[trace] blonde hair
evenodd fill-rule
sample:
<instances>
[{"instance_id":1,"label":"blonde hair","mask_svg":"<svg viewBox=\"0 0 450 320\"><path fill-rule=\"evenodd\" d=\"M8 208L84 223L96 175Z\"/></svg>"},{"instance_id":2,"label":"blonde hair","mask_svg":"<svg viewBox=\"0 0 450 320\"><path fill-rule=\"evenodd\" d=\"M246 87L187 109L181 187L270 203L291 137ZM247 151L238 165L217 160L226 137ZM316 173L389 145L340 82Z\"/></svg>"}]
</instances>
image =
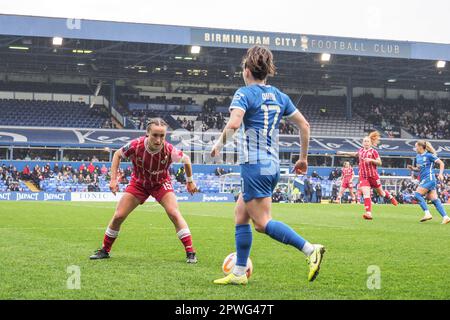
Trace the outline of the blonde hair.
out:
<instances>
[{"instance_id":1,"label":"blonde hair","mask_svg":"<svg viewBox=\"0 0 450 320\"><path fill-rule=\"evenodd\" d=\"M430 142L424 140L421 140L417 141L417 144L423 148L427 151L435 155L437 154L436 150L434 148L431 144Z\"/></svg>"},{"instance_id":2,"label":"blonde hair","mask_svg":"<svg viewBox=\"0 0 450 320\"><path fill-rule=\"evenodd\" d=\"M148 134L151 130L151 126L153 125L162 126L168 127L168 124L161 118L153 118L149 120L146 131L147 131Z\"/></svg>"},{"instance_id":3,"label":"blonde hair","mask_svg":"<svg viewBox=\"0 0 450 320\"><path fill-rule=\"evenodd\" d=\"M380 140L380 133L378 131L375 131L371 132L368 136L368 137L371 141L372 146L377 146L379 144Z\"/></svg>"}]
</instances>

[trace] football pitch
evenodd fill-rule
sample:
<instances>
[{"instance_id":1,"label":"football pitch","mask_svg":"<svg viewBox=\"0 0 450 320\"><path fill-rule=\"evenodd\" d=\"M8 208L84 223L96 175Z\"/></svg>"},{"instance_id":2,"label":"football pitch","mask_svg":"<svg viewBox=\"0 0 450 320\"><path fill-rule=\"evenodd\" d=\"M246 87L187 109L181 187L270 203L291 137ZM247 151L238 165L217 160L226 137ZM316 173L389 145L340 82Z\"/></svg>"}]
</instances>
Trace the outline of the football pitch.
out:
<instances>
[{"instance_id":1,"label":"football pitch","mask_svg":"<svg viewBox=\"0 0 450 320\"><path fill-rule=\"evenodd\" d=\"M221 267L224 257L234 251L234 235L233 204L189 203L180 204L181 211L190 225L199 259L198 265L186 265L184 250L162 208L155 204L147 204L138 208L125 223L111 253L111 260L91 261L87 258L101 243L106 226L114 211L115 203L17 202L1 202L0 210L0 299L179 299L184 300L207 299L402 299L450 299L450 279L447 275L450 262L450 225L440 225L441 219L432 207L434 220L420 225L421 209L417 206L374 205L374 221L366 221L361 218L363 210L362 205L274 204L274 218L286 222L312 243L322 243L327 249L320 274L314 283L307 283L307 266L303 254L264 235L254 232L251 256L254 266L254 272L247 287L213 285L212 280L222 276Z\"/></svg>"}]
</instances>

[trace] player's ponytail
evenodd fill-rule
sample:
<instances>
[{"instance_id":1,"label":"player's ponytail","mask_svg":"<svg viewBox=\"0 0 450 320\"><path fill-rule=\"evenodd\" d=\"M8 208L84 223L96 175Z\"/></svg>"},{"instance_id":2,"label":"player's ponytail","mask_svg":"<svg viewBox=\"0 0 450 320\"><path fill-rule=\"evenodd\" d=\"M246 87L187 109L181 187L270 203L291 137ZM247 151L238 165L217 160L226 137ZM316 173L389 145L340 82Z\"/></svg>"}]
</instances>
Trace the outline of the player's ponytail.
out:
<instances>
[{"instance_id":1,"label":"player's ponytail","mask_svg":"<svg viewBox=\"0 0 450 320\"><path fill-rule=\"evenodd\" d=\"M265 80L268 76L272 76L275 74L276 68L273 61L273 55L271 51L267 48L260 46L254 46L247 50L246 56L243 59L243 69L248 68L252 74L255 79L260 80Z\"/></svg>"},{"instance_id":2,"label":"player's ponytail","mask_svg":"<svg viewBox=\"0 0 450 320\"><path fill-rule=\"evenodd\" d=\"M430 142L424 140L420 140L416 143L427 151L434 155L437 155L437 153L436 151Z\"/></svg>"},{"instance_id":3,"label":"player's ponytail","mask_svg":"<svg viewBox=\"0 0 450 320\"><path fill-rule=\"evenodd\" d=\"M374 131L370 133L368 137L370 138L372 146L377 146L379 144L380 140L380 133L378 131Z\"/></svg>"}]
</instances>

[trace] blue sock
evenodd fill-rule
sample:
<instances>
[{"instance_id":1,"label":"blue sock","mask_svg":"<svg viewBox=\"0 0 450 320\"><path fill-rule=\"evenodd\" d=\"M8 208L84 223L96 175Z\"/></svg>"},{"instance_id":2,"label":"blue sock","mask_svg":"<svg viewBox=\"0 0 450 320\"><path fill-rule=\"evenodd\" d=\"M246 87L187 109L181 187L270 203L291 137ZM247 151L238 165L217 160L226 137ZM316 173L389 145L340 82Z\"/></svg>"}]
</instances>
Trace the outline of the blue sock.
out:
<instances>
[{"instance_id":1,"label":"blue sock","mask_svg":"<svg viewBox=\"0 0 450 320\"><path fill-rule=\"evenodd\" d=\"M414 195L423 211L427 211L428 209L428 207L425 200L421 194L417 192L416 191Z\"/></svg>"},{"instance_id":2,"label":"blue sock","mask_svg":"<svg viewBox=\"0 0 450 320\"><path fill-rule=\"evenodd\" d=\"M247 266L247 260L249 256L252 243L252 230L250 224L243 225L236 225L235 232L235 239L236 245L237 259L236 266Z\"/></svg>"},{"instance_id":3,"label":"blue sock","mask_svg":"<svg viewBox=\"0 0 450 320\"><path fill-rule=\"evenodd\" d=\"M440 200L438 199L436 199L432 201L433 204L441 216L443 217L447 216L446 212Z\"/></svg>"},{"instance_id":4,"label":"blue sock","mask_svg":"<svg viewBox=\"0 0 450 320\"><path fill-rule=\"evenodd\" d=\"M302 250L306 242L303 238L299 235L290 227L282 222L271 220L266 226L265 233L274 239L285 244L293 246L299 250Z\"/></svg>"}]
</instances>

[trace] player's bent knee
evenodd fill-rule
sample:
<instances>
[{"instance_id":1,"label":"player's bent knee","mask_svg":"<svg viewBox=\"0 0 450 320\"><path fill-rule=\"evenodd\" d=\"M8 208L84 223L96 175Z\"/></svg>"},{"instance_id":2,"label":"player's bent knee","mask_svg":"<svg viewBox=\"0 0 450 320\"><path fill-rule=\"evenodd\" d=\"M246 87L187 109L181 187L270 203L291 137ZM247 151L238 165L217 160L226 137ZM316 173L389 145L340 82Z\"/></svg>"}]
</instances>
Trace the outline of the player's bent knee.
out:
<instances>
[{"instance_id":1,"label":"player's bent knee","mask_svg":"<svg viewBox=\"0 0 450 320\"><path fill-rule=\"evenodd\" d=\"M266 224L262 224L257 222L254 222L254 226L256 231L260 233L265 233L265 228Z\"/></svg>"}]
</instances>

